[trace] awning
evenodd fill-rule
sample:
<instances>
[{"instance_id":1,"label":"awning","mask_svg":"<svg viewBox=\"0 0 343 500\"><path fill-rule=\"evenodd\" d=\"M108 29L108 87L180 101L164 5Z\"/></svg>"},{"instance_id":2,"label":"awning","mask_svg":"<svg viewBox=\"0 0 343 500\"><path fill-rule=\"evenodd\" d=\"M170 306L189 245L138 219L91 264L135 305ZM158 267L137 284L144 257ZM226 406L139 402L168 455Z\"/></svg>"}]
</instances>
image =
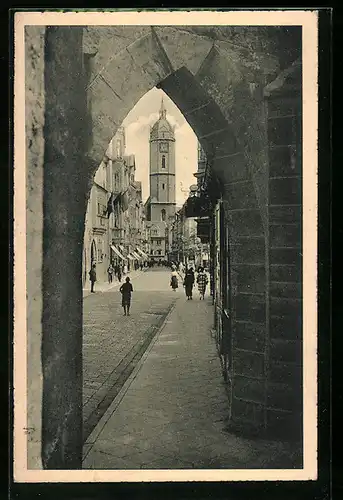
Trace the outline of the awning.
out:
<instances>
[{"instance_id":1,"label":"awning","mask_svg":"<svg viewBox=\"0 0 343 500\"><path fill-rule=\"evenodd\" d=\"M120 259L125 260L126 260L125 258L117 248L113 245L111 245L111 248L113 251Z\"/></svg>"},{"instance_id":2,"label":"awning","mask_svg":"<svg viewBox=\"0 0 343 500\"><path fill-rule=\"evenodd\" d=\"M136 260L135 257L133 257L130 253L129 255L128 253L127 258L131 260Z\"/></svg>"},{"instance_id":3,"label":"awning","mask_svg":"<svg viewBox=\"0 0 343 500\"><path fill-rule=\"evenodd\" d=\"M136 249L138 253L142 255L144 258L148 258L148 255L142 250L138 247Z\"/></svg>"},{"instance_id":4,"label":"awning","mask_svg":"<svg viewBox=\"0 0 343 500\"><path fill-rule=\"evenodd\" d=\"M120 250L125 253L125 250L123 246L121 245L119 245Z\"/></svg>"},{"instance_id":5,"label":"awning","mask_svg":"<svg viewBox=\"0 0 343 500\"><path fill-rule=\"evenodd\" d=\"M131 253L137 260L141 260L142 258L142 256L137 253L138 252L132 251Z\"/></svg>"}]
</instances>

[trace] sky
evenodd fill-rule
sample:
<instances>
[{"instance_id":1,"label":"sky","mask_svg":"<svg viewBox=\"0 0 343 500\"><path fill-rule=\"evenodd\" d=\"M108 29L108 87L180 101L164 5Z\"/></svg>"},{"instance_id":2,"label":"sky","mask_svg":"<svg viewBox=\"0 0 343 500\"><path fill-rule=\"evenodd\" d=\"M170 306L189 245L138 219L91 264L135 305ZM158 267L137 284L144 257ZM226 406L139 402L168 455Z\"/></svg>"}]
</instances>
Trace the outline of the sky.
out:
<instances>
[{"instance_id":1,"label":"sky","mask_svg":"<svg viewBox=\"0 0 343 500\"><path fill-rule=\"evenodd\" d=\"M176 177L176 201L177 205L182 205L188 196L189 186L196 183L196 179L193 175L197 170L197 139L193 131L179 110L170 98L161 89L153 88L141 98L128 114L122 124L125 129L126 139L126 149L125 154L134 154L136 163L136 180L142 181L142 191L143 201L145 202L149 195L149 142L150 126L154 124L158 119L162 96L164 100L164 104L167 111L167 119L171 125L175 125L175 155Z\"/></svg>"}]
</instances>

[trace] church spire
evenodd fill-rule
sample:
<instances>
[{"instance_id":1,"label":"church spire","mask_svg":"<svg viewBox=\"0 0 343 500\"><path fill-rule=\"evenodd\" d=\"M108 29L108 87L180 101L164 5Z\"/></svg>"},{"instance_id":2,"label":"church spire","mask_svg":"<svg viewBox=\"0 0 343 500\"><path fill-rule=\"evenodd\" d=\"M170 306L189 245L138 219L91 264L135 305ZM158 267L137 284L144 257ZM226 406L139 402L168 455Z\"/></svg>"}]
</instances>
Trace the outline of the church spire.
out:
<instances>
[{"instance_id":1,"label":"church spire","mask_svg":"<svg viewBox=\"0 0 343 500\"><path fill-rule=\"evenodd\" d=\"M161 118L167 119L166 118L166 109L164 105L164 100L162 95L161 103L160 112L159 111L160 117Z\"/></svg>"}]
</instances>

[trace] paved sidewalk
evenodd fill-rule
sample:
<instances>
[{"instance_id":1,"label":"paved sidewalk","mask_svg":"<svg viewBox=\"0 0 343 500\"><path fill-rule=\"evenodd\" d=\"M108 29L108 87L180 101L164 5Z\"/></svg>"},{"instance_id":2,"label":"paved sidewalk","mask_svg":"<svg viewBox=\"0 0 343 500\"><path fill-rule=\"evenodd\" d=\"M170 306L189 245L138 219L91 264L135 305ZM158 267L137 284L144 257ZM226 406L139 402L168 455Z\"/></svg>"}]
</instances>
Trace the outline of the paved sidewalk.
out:
<instances>
[{"instance_id":1,"label":"paved sidewalk","mask_svg":"<svg viewBox=\"0 0 343 500\"><path fill-rule=\"evenodd\" d=\"M213 310L210 299L199 301L197 292L193 301L187 301L181 292L174 308L167 318L160 332L120 392L88 439L84 448L84 469L198 469L241 468L292 468L297 466L297 457L291 446L280 442L243 439L228 433L224 428L228 412L228 403L216 350L210 331L212 324Z\"/></svg>"}]
</instances>

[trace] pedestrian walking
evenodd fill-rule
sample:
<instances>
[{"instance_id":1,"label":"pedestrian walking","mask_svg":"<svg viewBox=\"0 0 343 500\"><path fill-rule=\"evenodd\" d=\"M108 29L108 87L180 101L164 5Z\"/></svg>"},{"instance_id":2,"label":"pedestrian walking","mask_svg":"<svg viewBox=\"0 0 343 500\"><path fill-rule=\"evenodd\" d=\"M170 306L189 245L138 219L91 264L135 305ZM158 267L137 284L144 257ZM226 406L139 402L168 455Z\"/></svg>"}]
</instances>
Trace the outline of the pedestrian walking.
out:
<instances>
[{"instance_id":1,"label":"pedestrian walking","mask_svg":"<svg viewBox=\"0 0 343 500\"><path fill-rule=\"evenodd\" d=\"M191 268L186 272L185 276L184 281L185 292L187 297L187 300L192 300L192 295L193 287L195 279L193 269Z\"/></svg>"},{"instance_id":2,"label":"pedestrian walking","mask_svg":"<svg viewBox=\"0 0 343 500\"><path fill-rule=\"evenodd\" d=\"M128 265L125 263L123 267L123 273L125 276L128 272Z\"/></svg>"},{"instance_id":3,"label":"pedestrian walking","mask_svg":"<svg viewBox=\"0 0 343 500\"><path fill-rule=\"evenodd\" d=\"M200 295L200 300L203 299L204 301L204 297L206 289L208 282L208 278L206 273L205 272L203 267L200 267L198 271L197 280L198 288Z\"/></svg>"},{"instance_id":4,"label":"pedestrian walking","mask_svg":"<svg viewBox=\"0 0 343 500\"><path fill-rule=\"evenodd\" d=\"M124 310L124 315L130 315L129 310L130 312L131 299L131 295L133 291L133 287L130 281L130 277L126 277L125 283L122 284L119 290L122 294L122 306Z\"/></svg>"},{"instance_id":5,"label":"pedestrian walking","mask_svg":"<svg viewBox=\"0 0 343 500\"><path fill-rule=\"evenodd\" d=\"M94 264L92 264L91 269L89 272L89 277L91 284L91 293L95 293L94 289L94 285L97 279L96 276L96 265Z\"/></svg>"},{"instance_id":6,"label":"pedestrian walking","mask_svg":"<svg viewBox=\"0 0 343 500\"><path fill-rule=\"evenodd\" d=\"M113 277L114 269L111 263L110 264L107 270L108 276L108 280L109 284L112 283L113 279Z\"/></svg>"},{"instance_id":7,"label":"pedestrian walking","mask_svg":"<svg viewBox=\"0 0 343 500\"><path fill-rule=\"evenodd\" d=\"M177 273L174 269L171 274L170 286L171 286L174 292L175 292L178 287L178 278Z\"/></svg>"},{"instance_id":8,"label":"pedestrian walking","mask_svg":"<svg viewBox=\"0 0 343 500\"><path fill-rule=\"evenodd\" d=\"M119 282L121 282L122 276L122 269L120 265L118 265L117 276Z\"/></svg>"}]
</instances>

